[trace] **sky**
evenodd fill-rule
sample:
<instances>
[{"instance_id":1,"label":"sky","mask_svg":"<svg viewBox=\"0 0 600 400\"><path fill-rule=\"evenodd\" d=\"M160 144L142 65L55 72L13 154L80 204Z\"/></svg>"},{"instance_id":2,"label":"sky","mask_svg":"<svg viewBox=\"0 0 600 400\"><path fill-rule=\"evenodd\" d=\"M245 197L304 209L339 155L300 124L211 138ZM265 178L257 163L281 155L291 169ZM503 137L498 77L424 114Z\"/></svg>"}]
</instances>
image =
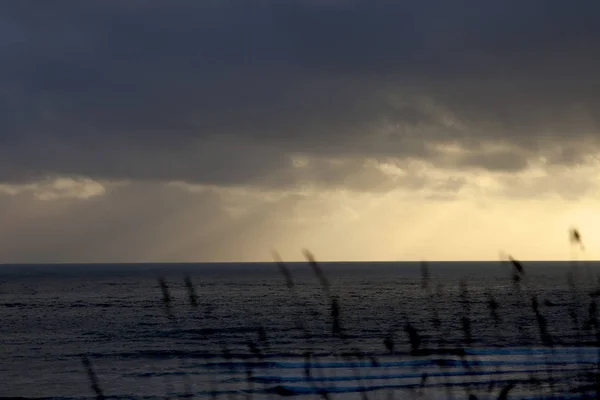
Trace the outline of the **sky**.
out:
<instances>
[{"instance_id":1,"label":"sky","mask_svg":"<svg viewBox=\"0 0 600 400\"><path fill-rule=\"evenodd\" d=\"M274 249L286 260L301 260L305 247L321 260L496 260L502 252L524 260L600 259L600 27L597 23L600 5L596 0L516 0L490 1L466 0L256 0L128 0L17 1L0 3L0 263L60 262L269 261ZM574 249L568 239L572 226L580 230L586 251Z\"/></svg>"}]
</instances>

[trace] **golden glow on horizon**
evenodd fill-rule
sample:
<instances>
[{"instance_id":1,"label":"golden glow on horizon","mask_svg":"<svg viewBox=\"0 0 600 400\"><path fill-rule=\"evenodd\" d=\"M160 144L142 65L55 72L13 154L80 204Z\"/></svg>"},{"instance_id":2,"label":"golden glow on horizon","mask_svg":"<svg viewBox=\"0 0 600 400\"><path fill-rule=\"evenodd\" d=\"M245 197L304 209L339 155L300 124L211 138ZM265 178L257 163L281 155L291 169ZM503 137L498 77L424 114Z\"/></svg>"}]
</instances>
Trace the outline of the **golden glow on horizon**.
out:
<instances>
[{"instance_id":1,"label":"golden glow on horizon","mask_svg":"<svg viewBox=\"0 0 600 400\"><path fill-rule=\"evenodd\" d=\"M0 262L13 262L11 254L23 254L27 257L38 250L42 261L56 262L149 261L271 261L271 250L276 249L285 260L304 260L300 249L309 248L322 261L347 261L496 260L501 251L522 260L539 260L600 259L600 204L597 200L600 186L596 165L547 172L537 166L517 174L488 173L480 171L448 171L421 163L409 162L406 166L383 162L380 167L394 177L417 179L413 186L381 192L364 192L328 189L308 186L266 191L249 187L222 188L176 183L155 186L156 193L169 192L168 202L181 202L181 206L162 208L168 213L154 213L161 205L152 203L147 186L137 193L134 185L125 185L87 199L89 181L79 180L83 188L63 184L11 187L0 196L23 196L4 217L6 234L0 237ZM586 248L583 252L573 248L569 240L569 229L578 227ZM127 220L140 207L148 207L151 218ZM197 201L207 194L219 200L207 204ZM47 190L62 196L41 196L39 190ZM120 190L129 191L122 197L118 197ZM207 212L205 207L221 207ZM115 217L115 207L119 207L119 215ZM448 183L460 182L456 187Z\"/></svg>"},{"instance_id":2,"label":"golden glow on horizon","mask_svg":"<svg viewBox=\"0 0 600 400\"><path fill-rule=\"evenodd\" d=\"M303 260L299 249L307 247L322 261L355 260L364 261L473 260L496 260L502 251L523 260L570 260L574 255L579 259L600 259L600 249L595 239L600 237L600 206L585 205L585 211L576 211L582 204L573 205L565 201L548 202L544 208L535 203L522 201L488 201L485 205L467 201L457 201L445 203L408 201L391 196L385 203L370 207L365 201L361 208L365 211L355 220L350 222L337 219L335 223L321 223L314 221L311 229L306 229L277 242L276 247L286 260ZM581 232L586 252L573 252L569 238L569 229L576 225ZM263 257L257 256L256 260L269 261ZM585 222L585 215L595 217Z\"/></svg>"}]
</instances>

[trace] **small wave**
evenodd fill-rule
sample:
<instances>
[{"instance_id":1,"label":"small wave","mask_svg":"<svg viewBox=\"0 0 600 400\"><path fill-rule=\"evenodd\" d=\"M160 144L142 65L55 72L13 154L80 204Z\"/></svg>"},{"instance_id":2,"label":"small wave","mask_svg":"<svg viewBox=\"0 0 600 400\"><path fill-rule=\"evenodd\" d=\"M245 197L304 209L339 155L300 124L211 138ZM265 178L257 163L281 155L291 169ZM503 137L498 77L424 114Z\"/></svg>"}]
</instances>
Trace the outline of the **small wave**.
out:
<instances>
[{"instance_id":1,"label":"small wave","mask_svg":"<svg viewBox=\"0 0 600 400\"><path fill-rule=\"evenodd\" d=\"M587 346L583 347L579 346L566 346L562 347L540 347L522 348L518 347L490 348L469 348L464 350L467 355L485 356L488 355L506 355L510 356L519 355L566 355L573 355L587 353L597 355L598 350L597 347L593 347Z\"/></svg>"},{"instance_id":2,"label":"small wave","mask_svg":"<svg viewBox=\"0 0 600 400\"><path fill-rule=\"evenodd\" d=\"M283 396L306 395L317 394L356 393L395 389L423 389L422 383L396 384L363 385L341 386L310 386L278 385L265 388L263 393L272 394L277 394ZM533 381L526 377L522 378L512 377L510 379L482 380L468 380L457 382L433 382L426 385L426 391L435 388L442 388L487 387L491 384L497 387L500 387L511 384L527 384ZM554 400L559 399L588 399L585 395L574 394L576 395L568 395L557 396L550 397ZM548 399L548 396L541 396L528 398L529 400L540 399Z\"/></svg>"},{"instance_id":3,"label":"small wave","mask_svg":"<svg viewBox=\"0 0 600 400\"><path fill-rule=\"evenodd\" d=\"M310 365L315 368L343 368L351 366L378 367L439 365L440 366L483 365L526 365L531 362L538 363L534 360L527 360L525 357L553 355L553 360L544 360L544 364L579 363L585 364L597 361L598 347L569 347L537 348L503 347L491 348L439 349L425 349L417 354L406 352L396 352L392 354L381 352L364 353L320 351L310 353L311 359L334 357L345 359L344 361L318 362L311 361ZM307 363L298 361L279 361L283 359L298 359L305 360L307 353L303 351L297 351L266 353L260 356L247 352L231 352L227 353L210 351L168 350L157 349L132 352L74 354L78 357L85 356L96 358L156 358L161 359L172 358L215 359L226 360L206 364L206 366L214 366L235 367L238 363L232 360L278 360L269 363L281 368L295 368L304 367ZM188 329L179 332L206 332L202 329ZM390 356L406 358L402 360L386 361ZM480 360L481 357L493 357L493 360ZM241 361L240 365L245 366L247 362ZM521 360L514 357L523 357Z\"/></svg>"},{"instance_id":4,"label":"small wave","mask_svg":"<svg viewBox=\"0 0 600 400\"><path fill-rule=\"evenodd\" d=\"M107 303L87 303L77 302L69 305L68 307L73 308L108 308L119 307L119 305Z\"/></svg>"},{"instance_id":5,"label":"small wave","mask_svg":"<svg viewBox=\"0 0 600 400\"><path fill-rule=\"evenodd\" d=\"M167 359L176 358L199 359L225 359L253 360L244 362L230 361L222 361L202 364L207 367L222 367L235 368L236 366L245 367L249 365L258 366L270 364L273 365L273 362L263 361L257 361L257 355L246 353L237 353L229 352L226 357L223 353L217 353L206 351L165 350L143 350L134 352L102 353L88 352L90 353L82 353L71 355L77 357L99 358L97 359L109 358L138 359ZM287 358L304 358L304 354L293 352L286 353L282 352L280 353L263 355L262 359ZM313 357L329 357L333 355L331 352L315 353Z\"/></svg>"},{"instance_id":6,"label":"small wave","mask_svg":"<svg viewBox=\"0 0 600 400\"><path fill-rule=\"evenodd\" d=\"M214 375L214 371L164 371L162 372L148 372L132 373L124 374L124 376L134 377L139 378L151 378L158 377L179 376L184 376L188 375L199 376L210 375L210 376Z\"/></svg>"},{"instance_id":7,"label":"small wave","mask_svg":"<svg viewBox=\"0 0 600 400\"><path fill-rule=\"evenodd\" d=\"M251 335L256 335L259 329L255 327L229 327L217 328L210 327L206 328L171 329L147 333L147 337L163 337L167 338L172 337L192 337L203 338L219 336ZM294 329L279 329L275 332L271 332L269 333L279 335Z\"/></svg>"},{"instance_id":8,"label":"small wave","mask_svg":"<svg viewBox=\"0 0 600 400\"><path fill-rule=\"evenodd\" d=\"M86 356L86 357L102 359L107 358L134 359L159 359L182 358L209 358L216 357L216 355L212 353L183 351L181 350L147 350L145 351L110 353L90 353L78 354L75 356L79 357Z\"/></svg>"},{"instance_id":9,"label":"small wave","mask_svg":"<svg viewBox=\"0 0 600 400\"><path fill-rule=\"evenodd\" d=\"M280 385L264 389L264 393L271 394L276 394L280 396L317 395L352 393L371 392L381 390L406 390L419 389L420 385L403 386L397 385L358 386L338 387L301 387ZM590 400L589 396L581 394L561 395L554 394L551 398L554 400ZM539 395L541 396L518 396L519 400L548 400L549 396ZM511 381L498 382L501 386L513 383L518 383L513 380ZM488 385L488 383L475 382L469 385L473 386ZM450 386L457 386L451 383L444 385L438 385L435 387ZM431 391L432 386L428 386L425 392ZM478 395L479 400L483 400L487 398L479 395ZM489 396L487 399L495 399L496 397Z\"/></svg>"},{"instance_id":10,"label":"small wave","mask_svg":"<svg viewBox=\"0 0 600 400\"><path fill-rule=\"evenodd\" d=\"M0 396L0 400L75 400L75 398L67 397L34 397L6 396ZM77 398L80 399L82 398Z\"/></svg>"},{"instance_id":11,"label":"small wave","mask_svg":"<svg viewBox=\"0 0 600 400\"><path fill-rule=\"evenodd\" d=\"M25 307L28 305L24 303L15 302L17 303L2 303L3 306L9 308L21 307Z\"/></svg>"},{"instance_id":12,"label":"small wave","mask_svg":"<svg viewBox=\"0 0 600 400\"><path fill-rule=\"evenodd\" d=\"M394 361L386 361L378 360L376 364L371 361L362 361L348 362L344 361L316 362L286 361L235 361L213 362L195 365L196 368L211 368L218 367L232 369L237 369L246 368L250 366L258 368L291 369L336 369L359 368L400 368L423 367L464 367L468 368L487 367L513 367L556 366L570 365L585 366L593 366L597 363L595 357L589 357L587 360L582 357L578 360L573 359L555 360L531 360L527 359L517 360L512 359L506 360L481 360L467 359L463 360L449 359L410 359Z\"/></svg>"},{"instance_id":13,"label":"small wave","mask_svg":"<svg viewBox=\"0 0 600 400\"><path fill-rule=\"evenodd\" d=\"M382 380L423 378L424 372L412 373L381 375L336 376L314 377L280 377L256 376L251 378L251 380L260 383L268 384L279 383L321 382L338 382L362 380ZM539 370L533 369L526 370L480 371L457 371L435 372L427 372L426 376L429 378L438 377L465 377L484 376L533 374L541 372ZM552 373L561 373L578 372L578 369L569 368L565 369L552 369Z\"/></svg>"}]
</instances>

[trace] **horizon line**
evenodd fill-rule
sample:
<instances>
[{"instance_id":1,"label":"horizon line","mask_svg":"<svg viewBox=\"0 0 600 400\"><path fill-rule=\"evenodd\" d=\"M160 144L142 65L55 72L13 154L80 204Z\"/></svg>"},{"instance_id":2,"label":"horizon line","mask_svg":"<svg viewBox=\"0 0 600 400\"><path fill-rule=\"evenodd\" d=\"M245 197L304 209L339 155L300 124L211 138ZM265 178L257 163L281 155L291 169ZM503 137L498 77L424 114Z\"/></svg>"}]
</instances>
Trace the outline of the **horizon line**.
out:
<instances>
[{"instance_id":1,"label":"horizon line","mask_svg":"<svg viewBox=\"0 0 600 400\"><path fill-rule=\"evenodd\" d=\"M275 263L274 259L269 261L149 261L127 262L94 262L96 261L87 262L0 262L0 267L7 266L34 266L69 265L73 266L78 265L92 266L109 265L122 265L126 266L137 265L163 265L167 264L174 265L229 264L268 264ZM393 263L404 264L439 263L491 263L498 262L500 263L509 262L508 260L492 259L487 260L376 260L372 261L366 260L317 260L318 263L327 264L395 264ZM521 262L538 263L595 263L600 262L600 260L594 259L577 260L571 259L516 259ZM305 260L289 261L282 261L287 264L305 264L309 262Z\"/></svg>"}]
</instances>

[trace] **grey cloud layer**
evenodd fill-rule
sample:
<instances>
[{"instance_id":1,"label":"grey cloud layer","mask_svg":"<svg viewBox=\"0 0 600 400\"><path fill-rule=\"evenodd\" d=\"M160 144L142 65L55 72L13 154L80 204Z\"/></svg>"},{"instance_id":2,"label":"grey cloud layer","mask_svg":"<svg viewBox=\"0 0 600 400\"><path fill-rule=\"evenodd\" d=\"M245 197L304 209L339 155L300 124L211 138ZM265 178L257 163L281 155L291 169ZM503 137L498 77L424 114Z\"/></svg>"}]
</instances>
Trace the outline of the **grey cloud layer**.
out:
<instances>
[{"instance_id":1,"label":"grey cloud layer","mask_svg":"<svg viewBox=\"0 0 600 400\"><path fill-rule=\"evenodd\" d=\"M421 158L442 166L486 168L492 170L520 170L534 157L545 154L552 164L573 164L597 150L600 103L600 30L597 23L600 6L596 1L514 1L492 2L431 0L425 1L303 1L226 2L208 1L103 1L13 2L0 5L0 45L3 54L0 69L0 181L27 181L48 175L77 175L113 179L176 180L215 184L259 184L282 185L307 178L290 165L292 154L315 156L315 166L322 157L356 159L350 168L310 175L316 180L338 185L367 158ZM438 144L454 144L468 150L463 156L450 158L440 150ZM488 150L490 144L504 144L505 151Z\"/></svg>"}]
</instances>

